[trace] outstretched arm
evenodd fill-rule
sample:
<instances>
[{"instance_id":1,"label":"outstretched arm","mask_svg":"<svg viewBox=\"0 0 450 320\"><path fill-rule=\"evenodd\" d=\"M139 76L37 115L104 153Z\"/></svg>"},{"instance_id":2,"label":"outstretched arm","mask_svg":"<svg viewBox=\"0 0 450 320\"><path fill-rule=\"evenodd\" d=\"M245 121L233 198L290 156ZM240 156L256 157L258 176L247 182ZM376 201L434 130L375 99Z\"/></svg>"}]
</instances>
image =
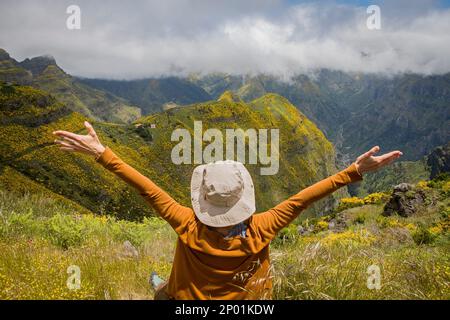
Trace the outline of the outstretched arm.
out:
<instances>
[{"instance_id":1,"label":"outstretched arm","mask_svg":"<svg viewBox=\"0 0 450 320\"><path fill-rule=\"evenodd\" d=\"M283 228L289 224L304 210L312 203L332 193L341 187L353 182L361 180L364 173L376 170L387 165L402 155L401 151L395 151L379 156L374 156L379 150L378 145L364 154L358 157L356 161L350 166L344 170L319 182L305 189L271 209L261 214L256 214L253 218L253 222L258 228L265 238L272 238Z\"/></svg>"},{"instance_id":2,"label":"outstretched arm","mask_svg":"<svg viewBox=\"0 0 450 320\"><path fill-rule=\"evenodd\" d=\"M65 131L55 131L54 134L63 139L54 141L59 144L61 150L72 152L82 152L94 156L99 163L138 190L138 191L153 208L159 213L161 217L168 221L177 233L182 233L190 219L194 217L192 209L183 206L178 203L148 178L139 173L139 172L124 162L108 148L105 148L101 143L93 127L87 122L84 123L88 131L88 135L79 135Z\"/></svg>"}]
</instances>

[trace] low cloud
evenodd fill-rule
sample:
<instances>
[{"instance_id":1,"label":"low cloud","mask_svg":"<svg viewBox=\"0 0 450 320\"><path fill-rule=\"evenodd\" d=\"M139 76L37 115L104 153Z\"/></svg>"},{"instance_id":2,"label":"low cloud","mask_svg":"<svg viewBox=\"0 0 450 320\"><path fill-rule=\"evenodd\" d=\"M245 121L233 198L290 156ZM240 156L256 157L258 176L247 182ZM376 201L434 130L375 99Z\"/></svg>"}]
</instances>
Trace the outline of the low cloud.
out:
<instances>
[{"instance_id":1,"label":"low cloud","mask_svg":"<svg viewBox=\"0 0 450 320\"><path fill-rule=\"evenodd\" d=\"M51 54L67 72L80 76L124 79L197 73L224 72L235 74L246 74L267 73L286 77L320 68L326 68L345 71L394 73L411 72L426 74L450 73L450 9L438 8L434 1L396 1L397 6L381 3L382 30L368 30L366 8L353 6L343 3L318 1L294 5L278 1L178 1L108 2L78 1L82 14L82 30L67 30L65 26L65 8L74 2L55 1L3 1L0 5L0 46L19 59L42 54Z\"/></svg>"}]
</instances>

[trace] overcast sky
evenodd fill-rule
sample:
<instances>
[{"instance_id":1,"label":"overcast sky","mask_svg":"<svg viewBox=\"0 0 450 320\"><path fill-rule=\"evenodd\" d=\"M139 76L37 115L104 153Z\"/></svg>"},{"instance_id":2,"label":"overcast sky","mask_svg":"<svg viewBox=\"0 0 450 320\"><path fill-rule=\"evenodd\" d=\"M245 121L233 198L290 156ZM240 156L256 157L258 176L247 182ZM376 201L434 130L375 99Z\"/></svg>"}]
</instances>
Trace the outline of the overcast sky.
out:
<instances>
[{"instance_id":1,"label":"overcast sky","mask_svg":"<svg viewBox=\"0 0 450 320\"><path fill-rule=\"evenodd\" d=\"M53 55L60 66L69 73L80 76L123 79L216 72L243 74L267 73L285 76L321 68L328 68L345 71L386 72L390 73L409 72L429 74L450 72L450 16L449 1L417 0L365 1L359 0L335 1L241 0L214 1L210 0L105 1L0 0L0 46L18 60L44 54ZM69 30L66 26L66 7L76 3L81 9L81 30ZM367 16L366 9L369 4L378 4L381 9L381 30L369 30L366 24Z\"/></svg>"}]
</instances>

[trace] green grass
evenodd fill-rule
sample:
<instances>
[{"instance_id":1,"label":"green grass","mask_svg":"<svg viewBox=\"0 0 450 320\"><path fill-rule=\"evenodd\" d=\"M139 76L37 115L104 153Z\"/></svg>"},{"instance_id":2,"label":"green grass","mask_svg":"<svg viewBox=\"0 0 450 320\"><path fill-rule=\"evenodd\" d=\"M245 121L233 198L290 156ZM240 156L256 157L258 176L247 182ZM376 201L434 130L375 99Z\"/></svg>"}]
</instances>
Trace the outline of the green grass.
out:
<instances>
[{"instance_id":1,"label":"green grass","mask_svg":"<svg viewBox=\"0 0 450 320\"><path fill-rule=\"evenodd\" d=\"M420 247L414 244L404 244L389 248L375 243L370 244L360 243L361 239L356 238L344 244L337 240L327 245L323 245L320 238L308 244L300 241L287 248L273 250L272 254L275 274L274 298L279 299L450 299L450 272L448 252L448 248L440 247ZM368 289L367 284L368 275L367 270L370 265L378 265L381 272L381 290Z\"/></svg>"},{"instance_id":2,"label":"green grass","mask_svg":"<svg viewBox=\"0 0 450 320\"><path fill-rule=\"evenodd\" d=\"M151 271L156 271L164 278L169 277L176 236L165 222L158 218L147 218L140 222L123 221L110 216L96 216L91 213L83 214L69 202L39 193L18 195L11 192L1 191L0 196L0 294L0 299L151 299L153 294L148 285L148 277ZM310 224L318 225L311 234L299 237L294 224L285 229L271 246L274 281L274 298L279 299L450 299L450 255L448 182L443 182L426 191L436 201L426 205L417 215L410 218L380 216L384 204L365 204L334 213L333 218L340 214L348 225L341 233L327 229L332 216L309 220ZM72 265L80 266L81 273L81 289L69 290L66 284L68 277L67 268ZM381 274L381 290L367 288L367 268L372 265L379 266ZM127 253L123 244L129 240L139 252L137 256ZM424 230L432 236L426 241L416 241L417 233Z\"/></svg>"},{"instance_id":3,"label":"green grass","mask_svg":"<svg viewBox=\"0 0 450 320\"><path fill-rule=\"evenodd\" d=\"M280 299L450 299L450 218L449 184L448 180L439 182L434 181L419 184L427 194L427 201L414 216L407 218L397 216L385 217L381 216L384 203L378 203L379 193L365 200L376 199L375 204L365 204L363 199L351 201L360 205L316 219L309 219L307 223L317 226L325 224L333 217L339 215L348 223L344 232L335 232L314 227L312 235L300 236L291 232L288 241L276 241L272 247L272 259L275 277L274 297ZM372 265L379 266L381 274L381 290L367 289L368 267ZM306 219L300 222L305 227Z\"/></svg>"},{"instance_id":4,"label":"green grass","mask_svg":"<svg viewBox=\"0 0 450 320\"><path fill-rule=\"evenodd\" d=\"M176 236L166 223L158 218L149 218L140 223L125 221L119 221L111 217L88 214L80 215L75 209L39 194L18 196L8 192L0 192L0 269L0 299L152 299L152 292L148 284L148 276L153 269L164 277L168 277ZM67 268L72 265L79 266L81 271L81 288L77 290L68 290L66 283L68 277ZM138 249L138 257L131 255L124 248L123 243L128 240Z\"/></svg>"}]
</instances>

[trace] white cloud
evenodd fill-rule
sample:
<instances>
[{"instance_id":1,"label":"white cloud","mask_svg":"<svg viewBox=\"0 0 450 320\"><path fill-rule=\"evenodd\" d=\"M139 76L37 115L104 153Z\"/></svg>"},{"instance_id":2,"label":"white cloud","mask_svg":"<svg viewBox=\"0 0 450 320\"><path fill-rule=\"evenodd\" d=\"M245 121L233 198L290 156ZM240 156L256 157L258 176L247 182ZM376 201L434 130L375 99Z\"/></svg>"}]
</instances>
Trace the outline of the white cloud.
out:
<instances>
[{"instance_id":1,"label":"white cloud","mask_svg":"<svg viewBox=\"0 0 450 320\"><path fill-rule=\"evenodd\" d=\"M30 1L3 1L0 5L0 46L19 58L48 53L53 55L61 66L70 73L87 77L132 78L166 75L184 75L192 72L267 73L285 76L318 68L327 68L346 71L379 72L414 72L428 74L450 72L450 9L434 9L432 1L418 10L402 10L397 6L381 5L382 21L382 30L372 31L367 29L365 8L327 2L327 6L320 2L292 6L276 1L194 1L167 1L117 2L94 2L78 1L82 11L82 28L79 32L65 29L66 7L72 2ZM409 0L408 8L416 6Z\"/></svg>"}]
</instances>

